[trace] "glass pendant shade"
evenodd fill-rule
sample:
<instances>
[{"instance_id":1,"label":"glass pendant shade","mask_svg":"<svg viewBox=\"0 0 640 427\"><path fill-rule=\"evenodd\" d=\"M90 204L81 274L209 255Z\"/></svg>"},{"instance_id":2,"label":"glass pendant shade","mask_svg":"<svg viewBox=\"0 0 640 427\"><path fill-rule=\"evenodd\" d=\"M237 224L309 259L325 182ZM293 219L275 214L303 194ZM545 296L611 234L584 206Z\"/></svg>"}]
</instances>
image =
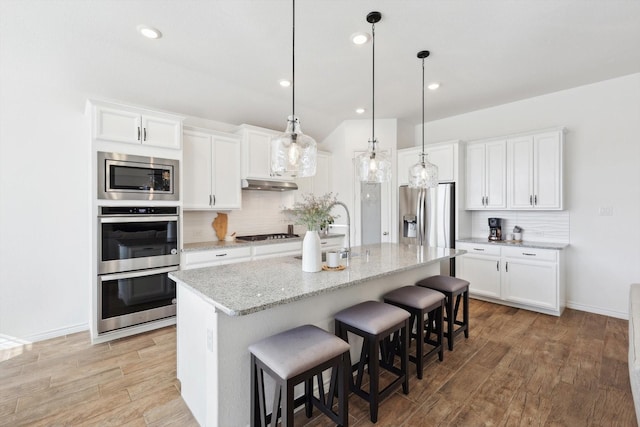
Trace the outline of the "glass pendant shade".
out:
<instances>
[{"instance_id":1,"label":"glass pendant shade","mask_svg":"<svg viewBox=\"0 0 640 427\"><path fill-rule=\"evenodd\" d=\"M388 155L383 152L377 152L375 149L376 140L369 140L369 147L368 151L359 155L356 159L359 180L362 182L381 183L386 182L391 180L391 162Z\"/></svg>"},{"instance_id":2,"label":"glass pendant shade","mask_svg":"<svg viewBox=\"0 0 640 427\"><path fill-rule=\"evenodd\" d=\"M427 155L422 152L419 156L419 162L410 167L409 172L409 186L412 188L429 188L438 186L438 167L427 160Z\"/></svg>"},{"instance_id":3,"label":"glass pendant shade","mask_svg":"<svg viewBox=\"0 0 640 427\"><path fill-rule=\"evenodd\" d=\"M316 171L317 146L315 140L309 136L302 133L297 116L289 116L286 131L271 140L271 171L273 175L287 177L305 177L314 176Z\"/></svg>"}]
</instances>

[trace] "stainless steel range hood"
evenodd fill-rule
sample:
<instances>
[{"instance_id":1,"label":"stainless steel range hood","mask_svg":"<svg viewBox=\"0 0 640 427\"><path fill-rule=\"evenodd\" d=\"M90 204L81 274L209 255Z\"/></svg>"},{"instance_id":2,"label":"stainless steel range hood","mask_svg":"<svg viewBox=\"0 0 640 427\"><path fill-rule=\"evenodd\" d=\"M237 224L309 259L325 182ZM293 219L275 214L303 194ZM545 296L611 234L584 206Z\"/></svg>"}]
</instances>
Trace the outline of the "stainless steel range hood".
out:
<instances>
[{"instance_id":1,"label":"stainless steel range hood","mask_svg":"<svg viewBox=\"0 0 640 427\"><path fill-rule=\"evenodd\" d=\"M241 184L242 190L248 190L271 191L286 191L297 190L298 186L293 182L284 181L268 180L246 179L242 179Z\"/></svg>"}]
</instances>

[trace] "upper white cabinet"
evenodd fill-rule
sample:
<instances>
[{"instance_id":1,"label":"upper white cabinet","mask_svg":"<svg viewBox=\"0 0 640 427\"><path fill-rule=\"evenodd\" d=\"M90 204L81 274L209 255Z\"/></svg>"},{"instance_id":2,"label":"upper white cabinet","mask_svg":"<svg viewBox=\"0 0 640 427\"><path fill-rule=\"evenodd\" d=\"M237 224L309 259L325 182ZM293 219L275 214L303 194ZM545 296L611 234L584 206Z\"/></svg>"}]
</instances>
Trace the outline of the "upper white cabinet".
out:
<instances>
[{"instance_id":1,"label":"upper white cabinet","mask_svg":"<svg viewBox=\"0 0 640 427\"><path fill-rule=\"evenodd\" d=\"M241 154L240 139L235 135L210 132L203 130L185 129L183 138L184 144L183 157L184 209L216 210L235 209L241 209L241 176L240 172Z\"/></svg>"},{"instance_id":2,"label":"upper white cabinet","mask_svg":"<svg viewBox=\"0 0 640 427\"><path fill-rule=\"evenodd\" d=\"M99 140L139 144L165 148L180 149L182 138L182 123L183 117L175 115L100 101L89 101L92 111L92 135L95 140Z\"/></svg>"},{"instance_id":3,"label":"upper white cabinet","mask_svg":"<svg viewBox=\"0 0 640 427\"><path fill-rule=\"evenodd\" d=\"M509 175L508 184L508 205L510 209L525 209L558 210L562 209L562 190L563 186L562 179L563 130L557 130L531 135L527 135L513 138L508 141L508 171Z\"/></svg>"},{"instance_id":4,"label":"upper white cabinet","mask_svg":"<svg viewBox=\"0 0 640 427\"><path fill-rule=\"evenodd\" d=\"M242 139L242 178L245 179L251 178L252 179L286 180L290 181L291 179L287 177L272 176L270 171L271 151L271 139L280 133L272 130L246 125L241 125L237 131Z\"/></svg>"},{"instance_id":5,"label":"upper white cabinet","mask_svg":"<svg viewBox=\"0 0 640 427\"><path fill-rule=\"evenodd\" d=\"M296 200L298 201L302 199L302 194L311 193L317 196L323 195L331 191L331 184L330 180L331 174L331 153L318 151L317 154L316 175L311 177L298 178L294 179L298 187L296 194Z\"/></svg>"},{"instance_id":6,"label":"upper white cabinet","mask_svg":"<svg viewBox=\"0 0 640 427\"><path fill-rule=\"evenodd\" d=\"M468 143L466 150L466 209L503 209L507 208L506 195L506 147L507 143L505 139L491 141Z\"/></svg>"},{"instance_id":7,"label":"upper white cabinet","mask_svg":"<svg viewBox=\"0 0 640 427\"><path fill-rule=\"evenodd\" d=\"M435 164L438 168L438 176L439 182L453 182L457 180L457 160L458 142L446 142L448 143L430 144L425 147L425 153L429 162ZM409 168L418 162L422 151L421 147L413 147L406 149L398 150L397 155L397 172L399 185L404 185L409 183Z\"/></svg>"}]
</instances>

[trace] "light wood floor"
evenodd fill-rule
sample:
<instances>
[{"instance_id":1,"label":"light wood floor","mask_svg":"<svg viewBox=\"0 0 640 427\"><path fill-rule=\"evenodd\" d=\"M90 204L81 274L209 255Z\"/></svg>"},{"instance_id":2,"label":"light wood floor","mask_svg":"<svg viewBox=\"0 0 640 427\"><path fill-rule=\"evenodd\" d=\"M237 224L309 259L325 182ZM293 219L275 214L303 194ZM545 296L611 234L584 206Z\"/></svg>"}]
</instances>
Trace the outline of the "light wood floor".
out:
<instances>
[{"instance_id":1,"label":"light wood floor","mask_svg":"<svg viewBox=\"0 0 640 427\"><path fill-rule=\"evenodd\" d=\"M425 368L423 380L411 379L409 396L398 392L381 403L378 426L428 426L435 425L486 426L637 426L627 370L627 321L568 309L560 318L478 301L471 300L471 331L469 340L459 339L453 352L445 351L445 360L439 363L436 358ZM176 378L175 328L171 327L91 347L87 333L80 333L0 352L0 425L69 426L84 425L125 426L198 425L179 395L179 383ZM370 426L366 403L352 394L349 403L350 425L355 427ZM299 413L296 425L322 426L330 424L321 416L308 420Z\"/></svg>"}]
</instances>

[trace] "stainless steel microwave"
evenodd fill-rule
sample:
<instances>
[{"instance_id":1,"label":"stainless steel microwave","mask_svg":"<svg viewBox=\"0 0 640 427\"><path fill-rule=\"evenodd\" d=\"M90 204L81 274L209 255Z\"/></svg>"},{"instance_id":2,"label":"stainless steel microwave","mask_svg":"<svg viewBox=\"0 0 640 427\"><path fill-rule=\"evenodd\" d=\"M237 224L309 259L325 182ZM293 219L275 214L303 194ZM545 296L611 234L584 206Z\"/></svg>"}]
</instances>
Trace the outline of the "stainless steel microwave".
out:
<instances>
[{"instance_id":1,"label":"stainless steel microwave","mask_svg":"<svg viewBox=\"0 0 640 427\"><path fill-rule=\"evenodd\" d=\"M174 159L166 159L115 153L97 152L98 188L97 195L98 199L119 200L150 200L179 201L179 161Z\"/></svg>"}]
</instances>

